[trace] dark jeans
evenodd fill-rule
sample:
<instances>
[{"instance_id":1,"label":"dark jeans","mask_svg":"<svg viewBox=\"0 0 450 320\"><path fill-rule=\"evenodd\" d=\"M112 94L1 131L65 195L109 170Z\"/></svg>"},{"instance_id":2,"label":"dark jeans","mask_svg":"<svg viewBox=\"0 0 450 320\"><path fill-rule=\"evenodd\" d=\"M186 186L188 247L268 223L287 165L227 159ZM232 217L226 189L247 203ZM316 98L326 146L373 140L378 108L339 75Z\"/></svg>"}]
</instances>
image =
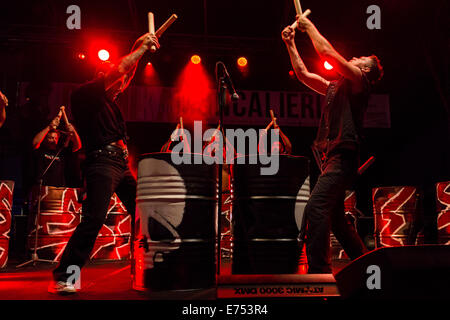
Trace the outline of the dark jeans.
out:
<instances>
[{"instance_id":1,"label":"dark jeans","mask_svg":"<svg viewBox=\"0 0 450 320\"><path fill-rule=\"evenodd\" d=\"M81 221L71 237L62 255L59 265L53 272L54 279L57 281L66 281L69 275L66 272L69 265L76 265L81 268L86 262L93 248L98 234L105 220L111 197L115 192L126 208L128 213L132 215L132 235L133 237L134 224L136 189L136 181L129 170L127 161L119 156L103 155L88 156L85 164L84 171L87 198L83 203L83 212ZM130 243L134 240L131 236Z\"/></svg>"},{"instance_id":2,"label":"dark jeans","mask_svg":"<svg viewBox=\"0 0 450 320\"><path fill-rule=\"evenodd\" d=\"M324 164L323 171L319 177L308 202L305 208L305 215L307 223L306 236L306 250L308 262L308 273L331 273L330 238L330 229L333 232L347 254L352 260L355 259L367 251L363 243L352 224L346 219L344 207L345 191L353 185L357 176L357 153L354 151L341 151L330 156Z\"/></svg>"}]
</instances>

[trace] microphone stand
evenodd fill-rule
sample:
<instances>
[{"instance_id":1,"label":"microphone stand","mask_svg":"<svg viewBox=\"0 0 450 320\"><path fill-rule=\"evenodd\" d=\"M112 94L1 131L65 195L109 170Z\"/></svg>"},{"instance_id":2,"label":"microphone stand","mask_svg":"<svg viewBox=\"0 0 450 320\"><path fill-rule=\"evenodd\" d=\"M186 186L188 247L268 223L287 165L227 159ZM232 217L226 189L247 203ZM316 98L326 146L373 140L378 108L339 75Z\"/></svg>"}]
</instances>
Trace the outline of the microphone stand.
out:
<instances>
[{"instance_id":1,"label":"microphone stand","mask_svg":"<svg viewBox=\"0 0 450 320\"><path fill-rule=\"evenodd\" d=\"M227 87L224 71L223 72L222 76L218 77L218 66L222 64L223 70L225 70L224 64L220 61L216 62L215 74L217 85L217 101L219 112L219 119L220 131L222 134L222 159L220 159L218 167L218 216L218 233L217 240L218 238L217 253L217 275L220 275L221 255L221 228L222 206L222 184L223 176L222 178L223 164L224 154L223 145L226 151L226 139L223 133L225 132L223 118L223 109L226 104L226 92L227 88L231 91L232 89Z\"/></svg>"},{"instance_id":2,"label":"microphone stand","mask_svg":"<svg viewBox=\"0 0 450 320\"><path fill-rule=\"evenodd\" d=\"M61 146L57 152L53 157L51 161L39 178L39 183L38 200L37 211L35 221L35 234L34 249L30 260L21 264L15 267L18 268L33 263L33 266L35 266L37 262L44 262L55 263L55 261L42 259L39 258L37 253L38 237L39 224L41 201L41 191L43 183L43 178L59 155L66 146L66 143L60 145Z\"/></svg>"}]
</instances>

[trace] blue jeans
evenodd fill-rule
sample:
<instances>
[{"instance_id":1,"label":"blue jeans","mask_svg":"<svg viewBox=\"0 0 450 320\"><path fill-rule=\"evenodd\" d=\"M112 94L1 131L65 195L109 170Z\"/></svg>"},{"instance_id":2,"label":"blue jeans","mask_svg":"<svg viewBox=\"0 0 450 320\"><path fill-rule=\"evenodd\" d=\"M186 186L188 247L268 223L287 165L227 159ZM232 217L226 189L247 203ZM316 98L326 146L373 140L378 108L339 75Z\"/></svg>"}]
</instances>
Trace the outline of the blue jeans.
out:
<instances>
[{"instance_id":1,"label":"blue jeans","mask_svg":"<svg viewBox=\"0 0 450 320\"><path fill-rule=\"evenodd\" d=\"M89 155L84 166L84 175L86 184L86 199L83 203L83 211L81 223L77 227L70 239L62 255L59 265L53 272L53 276L56 281L66 281L69 275L66 272L69 265L76 265L81 268L86 262L93 248L98 234L105 220L111 197L115 192L124 205L128 213L132 215L132 236L129 243L133 243L136 188L136 181L129 169L127 160L117 155L99 154Z\"/></svg>"}]
</instances>

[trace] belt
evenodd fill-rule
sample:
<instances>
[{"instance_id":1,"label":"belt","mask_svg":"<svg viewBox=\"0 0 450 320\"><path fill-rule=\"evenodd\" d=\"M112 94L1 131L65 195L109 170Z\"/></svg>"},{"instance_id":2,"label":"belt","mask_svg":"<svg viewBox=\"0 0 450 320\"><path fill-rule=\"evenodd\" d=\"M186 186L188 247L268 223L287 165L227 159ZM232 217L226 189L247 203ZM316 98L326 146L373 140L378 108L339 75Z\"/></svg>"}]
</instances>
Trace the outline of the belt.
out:
<instances>
[{"instance_id":1,"label":"belt","mask_svg":"<svg viewBox=\"0 0 450 320\"><path fill-rule=\"evenodd\" d=\"M107 155L120 157L126 160L128 157L128 150L111 144L109 144L88 153L88 156L103 155Z\"/></svg>"}]
</instances>

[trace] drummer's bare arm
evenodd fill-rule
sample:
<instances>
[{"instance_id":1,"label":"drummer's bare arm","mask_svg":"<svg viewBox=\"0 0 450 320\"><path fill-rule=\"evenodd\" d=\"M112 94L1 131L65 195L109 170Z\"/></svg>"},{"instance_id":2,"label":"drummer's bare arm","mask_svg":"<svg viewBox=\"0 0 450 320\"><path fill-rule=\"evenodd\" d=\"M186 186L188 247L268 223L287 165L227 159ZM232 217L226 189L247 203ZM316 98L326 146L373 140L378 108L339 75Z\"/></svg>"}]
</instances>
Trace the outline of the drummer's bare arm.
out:
<instances>
[{"instance_id":1,"label":"drummer's bare arm","mask_svg":"<svg viewBox=\"0 0 450 320\"><path fill-rule=\"evenodd\" d=\"M119 81L124 80L121 86L122 91L125 85L128 85L134 73L137 64L146 51L153 45L158 48L160 47L157 37L148 33L141 36L138 40L142 39L140 46L135 50L121 59L117 66L107 73L105 77L105 91L107 91ZM124 77L127 79L122 79Z\"/></svg>"},{"instance_id":2,"label":"drummer's bare arm","mask_svg":"<svg viewBox=\"0 0 450 320\"><path fill-rule=\"evenodd\" d=\"M75 152L81 149L82 145L81 140L76 130L73 126L72 124L68 123L67 125L66 123L67 129L71 134L72 148L72 152Z\"/></svg>"},{"instance_id":3,"label":"drummer's bare arm","mask_svg":"<svg viewBox=\"0 0 450 320\"><path fill-rule=\"evenodd\" d=\"M341 56L325 37L321 34L313 23L306 17L299 15L297 17L299 28L307 33L310 38L317 53L335 67L337 72L344 77L352 82L352 89L355 93L361 91L363 86L362 77L362 72L360 68L354 64L351 63Z\"/></svg>"},{"instance_id":4,"label":"drummer's bare arm","mask_svg":"<svg viewBox=\"0 0 450 320\"><path fill-rule=\"evenodd\" d=\"M59 126L60 120L58 116L51 121L51 123L35 135L32 141L33 150L34 149L39 149L42 142L50 130L51 129L55 129Z\"/></svg>"},{"instance_id":5,"label":"drummer's bare arm","mask_svg":"<svg viewBox=\"0 0 450 320\"><path fill-rule=\"evenodd\" d=\"M281 131L281 129L277 126L278 130L279 128L279 133L286 150L287 155L292 153L292 145L290 141L286 135Z\"/></svg>"},{"instance_id":6,"label":"drummer's bare arm","mask_svg":"<svg viewBox=\"0 0 450 320\"><path fill-rule=\"evenodd\" d=\"M297 49L295 41L295 30L291 26L287 26L282 33L282 38L284 41L290 57L292 66L297 77L299 81L300 81L308 87L322 95L325 95L330 82L319 75L314 73L310 72L305 65Z\"/></svg>"}]
</instances>

